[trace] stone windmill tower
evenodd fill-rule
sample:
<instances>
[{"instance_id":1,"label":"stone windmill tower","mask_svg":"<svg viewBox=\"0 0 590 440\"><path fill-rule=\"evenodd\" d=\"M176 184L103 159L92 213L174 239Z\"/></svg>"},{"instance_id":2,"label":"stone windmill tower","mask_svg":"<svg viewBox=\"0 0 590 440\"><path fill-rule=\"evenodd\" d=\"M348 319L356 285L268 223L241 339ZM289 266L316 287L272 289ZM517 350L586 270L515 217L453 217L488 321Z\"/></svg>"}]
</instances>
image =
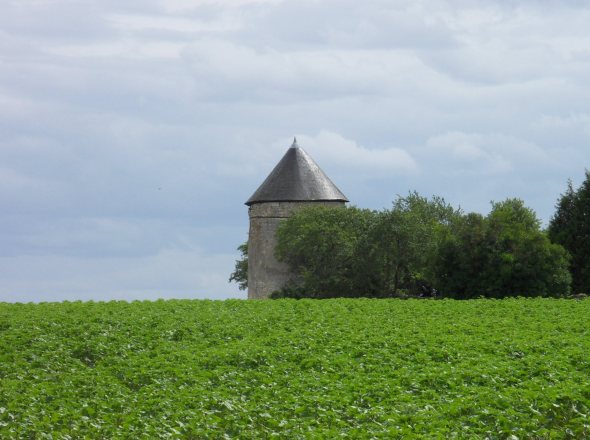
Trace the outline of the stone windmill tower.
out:
<instances>
[{"instance_id":1,"label":"stone windmill tower","mask_svg":"<svg viewBox=\"0 0 590 440\"><path fill-rule=\"evenodd\" d=\"M248 298L266 298L273 292L280 289L290 279L291 274L287 265L277 260L274 253L277 242L276 233L280 222L289 217L295 210L312 205L342 207L348 200L304 150L299 147L295 138L292 145L262 184L248 200L250 224L248 246Z\"/></svg>"}]
</instances>

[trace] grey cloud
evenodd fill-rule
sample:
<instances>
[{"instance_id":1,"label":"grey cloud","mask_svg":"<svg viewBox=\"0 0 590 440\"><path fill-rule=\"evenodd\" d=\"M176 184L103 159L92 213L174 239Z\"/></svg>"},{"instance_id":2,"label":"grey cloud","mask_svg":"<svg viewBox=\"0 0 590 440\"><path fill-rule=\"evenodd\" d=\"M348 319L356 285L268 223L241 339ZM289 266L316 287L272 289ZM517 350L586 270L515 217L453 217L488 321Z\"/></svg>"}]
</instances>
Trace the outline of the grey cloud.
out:
<instances>
[{"instance_id":1,"label":"grey cloud","mask_svg":"<svg viewBox=\"0 0 590 440\"><path fill-rule=\"evenodd\" d=\"M538 146L526 141L510 136L495 134L488 135L457 132L448 132L431 138L427 141L425 154L438 156L437 162L445 157L456 165L452 172L464 172L477 175L488 174L493 175L510 173L518 169L522 170L525 166L533 167L537 170L553 166L553 161L545 151Z\"/></svg>"},{"instance_id":2,"label":"grey cloud","mask_svg":"<svg viewBox=\"0 0 590 440\"><path fill-rule=\"evenodd\" d=\"M384 1L361 2L347 1L301 1L297 2L281 2L261 13L253 16L250 27L243 29L240 35L248 41L282 50L318 48L363 49L384 49L451 46L455 44L454 37L444 22L432 11L438 9L431 3L427 5L422 2ZM267 32L257 32L256 29L267 29Z\"/></svg>"},{"instance_id":3,"label":"grey cloud","mask_svg":"<svg viewBox=\"0 0 590 440\"><path fill-rule=\"evenodd\" d=\"M13 35L22 35L33 36L46 39L87 38L104 36L106 30L100 19L101 10L95 2L83 2L63 1L54 2L14 1L10 0L3 5L3 13L0 19L0 25L3 30Z\"/></svg>"}]
</instances>

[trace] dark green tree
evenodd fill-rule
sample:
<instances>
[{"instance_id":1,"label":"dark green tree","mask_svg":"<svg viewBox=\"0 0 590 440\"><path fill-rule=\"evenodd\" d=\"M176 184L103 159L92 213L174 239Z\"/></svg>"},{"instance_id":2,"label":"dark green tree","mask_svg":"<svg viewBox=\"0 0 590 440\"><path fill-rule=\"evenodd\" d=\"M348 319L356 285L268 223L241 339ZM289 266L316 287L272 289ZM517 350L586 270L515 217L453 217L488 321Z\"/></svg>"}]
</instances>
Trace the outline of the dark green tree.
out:
<instances>
[{"instance_id":1,"label":"dark green tree","mask_svg":"<svg viewBox=\"0 0 590 440\"><path fill-rule=\"evenodd\" d=\"M229 282L237 282L240 290L245 290L248 286L248 244L249 243L245 242L236 249L240 251L241 255L240 259L235 261L235 267L234 272L230 275Z\"/></svg>"},{"instance_id":2,"label":"dark green tree","mask_svg":"<svg viewBox=\"0 0 590 440\"><path fill-rule=\"evenodd\" d=\"M492 210L488 216L488 241L490 256L489 270L498 274L495 278L492 272L488 276L487 296L497 297L513 295L534 296L564 295L570 292L571 277L568 270L568 256L563 247L551 243L546 234L541 231L540 223L533 210L525 206L521 199L508 199L502 202L492 204Z\"/></svg>"},{"instance_id":3,"label":"dark green tree","mask_svg":"<svg viewBox=\"0 0 590 440\"><path fill-rule=\"evenodd\" d=\"M485 217L477 213L470 213L460 218L452 227L452 232L444 237L435 260L435 285L442 291L444 295L459 299L467 299L483 295L486 289L487 281L485 276L489 262L487 239L487 223Z\"/></svg>"},{"instance_id":4,"label":"dark green tree","mask_svg":"<svg viewBox=\"0 0 590 440\"><path fill-rule=\"evenodd\" d=\"M571 279L568 269L568 254L562 246L551 243L547 236L540 228L540 223L533 211L525 206L521 199L508 199L502 202L492 204L492 211L485 218L478 214L469 214L459 222L441 247L436 265L438 271L437 282L447 296L464 299L481 296L490 297L523 296L557 296L569 294Z\"/></svg>"},{"instance_id":5,"label":"dark green tree","mask_svg":"<svg viewBox=\"0 0 590 440\"><path fill-rule=\"evenodd\" d=\"M354 296L386 297L407 293L414 293L418 283L428 283L434 273L433 264L438 244L453 219L459 214L442 199L435 197L429 200L414 192L405 197L398 197L390 210L378 212L353 208L335 209L318 207L302 210L283 223L279 229L277 252L278 257L289 264L296 276L293 284L284 289L283 295L315 297Z\"/></svg>"},{"instance_id":6,"label":"dark green tree","mask_svg":"<svg viewBox=\"0 0 590 440\"><path fill-rule=\"evenodd\" d=\"M276 250L277 258L289 264L295 275L293 283L287 286L282 293L285 296L302 296L320 298L343 296L354 296L365 292L355 292L353 268L356 248L359 241L363 239L375 213L369 210L363 210L353 207L333 208L318 206L301 210L281 224L277 234L278 242Z\"/></svg>"},{"instance_id":7,"label":"dark green tree","mask_svg":"<svg viewBox=\"0 0 590 440\"><path fill-rule=\"evenodd\" d=\"M572 288L575 293L590 293L590 172L586 169L584 182L576 191L569 180L566 192L562 194L556 205L556 211L549 224L548 233L551 240L562 245L571 255L571 261L570 268L572 276Z\"/></svg>"},{"instance_id":8,"label":"dark green tree","mask_svg":"<svg viewBox=\"0 0 590 440\"><path fill-rule=\"evenodd\" d=\"M460 217L460 212L454 209L441 198L433 196L430 200L412 191L405 197L398 197L390 210L381 211L368 233L367 240L361 244L362 248L358 253L358 263L367 266L364 270L357 271L361 277L367 278L367 274L371 274L369 281L374 292L382 296L396 296L402 291L415 294L419 283L431 285L433 276L433 262L442 238L448 233L449 226Z\"/></svg>"}]
</instances>

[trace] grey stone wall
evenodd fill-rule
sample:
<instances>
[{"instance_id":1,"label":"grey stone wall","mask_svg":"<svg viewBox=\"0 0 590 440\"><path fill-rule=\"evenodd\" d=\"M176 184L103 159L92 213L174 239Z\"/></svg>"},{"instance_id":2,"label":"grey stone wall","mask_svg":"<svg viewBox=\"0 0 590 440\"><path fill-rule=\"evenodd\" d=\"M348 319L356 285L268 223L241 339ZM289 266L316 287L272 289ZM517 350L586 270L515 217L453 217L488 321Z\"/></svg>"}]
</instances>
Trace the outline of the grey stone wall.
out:
<instances>
[{"instance_id":1,"label":"grey stone wall","mask_svg":"<svg viewBox=\"0 0 590 440\"><path fill-rule=\"evenodd\" d=\"M276 235L280 222L292 215L295 211L304 207L322 205L336 207L343 207L345 203L341 201L327 201L311 202L271 202L257 203L250 206L249 211L250 224L248 246L248 299L259 299L268 298L271 293L281 288L292 277L287 265L277 260L274 253L277 242Z\"/></svg>"}]
</instances>

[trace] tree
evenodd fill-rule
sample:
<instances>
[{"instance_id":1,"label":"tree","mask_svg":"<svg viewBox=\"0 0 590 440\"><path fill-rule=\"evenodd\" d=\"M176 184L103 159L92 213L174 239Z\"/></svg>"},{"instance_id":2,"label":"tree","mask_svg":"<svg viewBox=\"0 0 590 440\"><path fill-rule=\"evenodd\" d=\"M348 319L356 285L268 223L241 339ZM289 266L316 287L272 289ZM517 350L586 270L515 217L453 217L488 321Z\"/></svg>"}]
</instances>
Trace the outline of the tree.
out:
<instances>
[{"instance_id":1,"label":"tree","mask_svg":"<svg viewBox=\"0 0 590 440\"><path fill-rule=\"evenodd\" d=\"M487 294L494 297L513 295L536 296L563 295L569 293L571 279L568 269L568 254L561 246L551 243L546 234L541 231L540 223L533 210L525 206L523 201L519 199L508 199L502 202L492 204L492 210L488 216L489 229L490 261L488 268L498 275L492 279L493 274L489 274L489 285Z\"/></svg>"},{"instance_id":2,"label":"tree","mask_svg":"<svg viewBox=\"0 0 590 440\"><path fill-rule=\"evenodd\" d=\"M248 286L248 243L246 242L238 246L237 250L239 250L241 254L241 258L235 262L235 267L234 271L229 278L229 282L237 282L240 290L245 290Z\"/></svg>"},{"instance_id":3,"label":"tree","mask_svg":"<svg viewBox=\"0 0 590 440\"><path fill-rule=\"evenodd\" d=\"M289 264L295 275L295 280L282 291L284 296L303 296L320 298L340 296L355 296L354 274L352 273L355 251L358 243L366 234L367 228L375 214L369 210L363 210L353 207L333 208L322 206L304 208L284 221L279 227L277 234L278 242L276 252L278 259Z\"/></svg>"},{"instance_id":4,"label":"tree","mask_svg":"<svg viewBox=\"0 0 590 440\"><path fill-rule=\"evenodd\" d=\"M375 223L369 231L367 239L362 245L363 249L359 253L358 263L366 265L365 270L360 270L359 274L371 274L369 281L374 292L381 296L394 296L399 294L401 290L411 293L416 293L417 284L432 284L433 268L432 264L442 237L446 234L449 226L460 215L460 211L454 209L441 198L433 196L430 200L412 191L405 197L400 196L395 200L391 209L380 212Z\"/></svg>"},{"instance_id":5,"label":"tree","mask_svg":"<svg viewBox=\"0 0 590 440\"><path fill-rule=\"evenodd\" d=\"M486 243L487 237L487 225L485 217L477 213L470 213L461 217L452 227L452 232L443 239L436 257L434 265L434 281L437 287L447 296L459 299L467 299L483 295L487 284L486 273L489 262L488 247Z\"/></svg>"},{"instance_id":6,"label":"tree","mask_svg":"<svg viewBox=\"0 0 590 440\"><path fill-rule=\"evenodd\" d=\"M354 208L335 209L316 207L300 211L284 222L279 228L277 252L279 259L288 263L296 275L294 282L283 290L283 295L316 297L355 296L385 297L415 290L417 283L430 284L428 280L433 275L432 262L439 242L449 224L458 213L440 198L433 197L430 201L414 192L405 197L399 197L394 203L392 209L379 212Z\"/></svg>"},{"instance_id":7,"label":"tree","mask_svg":"<svg viewBox=\"0 0 590 440\"><path fill-rule=\"evenodd\" d=\"M559 245L551 243L547 236L540 228L540 222L533 211L525 206L521 199L508 199L502 202L492 204L492 210L485 218L478 214L468 214L462 221L457 223L452 235L448 236L439 253L437 266L438 272L437 281L446 295L463 299L481 296L490 297L521 296L557 296L569 293L571 278L567 269L568 263L568 255L564 248Z\"/></svg>"},{"instance_id":8,"label":"tree","mask_svg":"<svg viewBox=\"0 0 590 440\"><path fill-rule=\"evenodd\" d=\"M576 191L569 180L566 192L562 194L556 205L556 211L549 224L548 233L551 240L562 245L571 255L571 261L570 268L572 276L572 285L574 292L590 292L590 176L590 172L586 169L584 182Z\"/></svg>"}]
</instances>

